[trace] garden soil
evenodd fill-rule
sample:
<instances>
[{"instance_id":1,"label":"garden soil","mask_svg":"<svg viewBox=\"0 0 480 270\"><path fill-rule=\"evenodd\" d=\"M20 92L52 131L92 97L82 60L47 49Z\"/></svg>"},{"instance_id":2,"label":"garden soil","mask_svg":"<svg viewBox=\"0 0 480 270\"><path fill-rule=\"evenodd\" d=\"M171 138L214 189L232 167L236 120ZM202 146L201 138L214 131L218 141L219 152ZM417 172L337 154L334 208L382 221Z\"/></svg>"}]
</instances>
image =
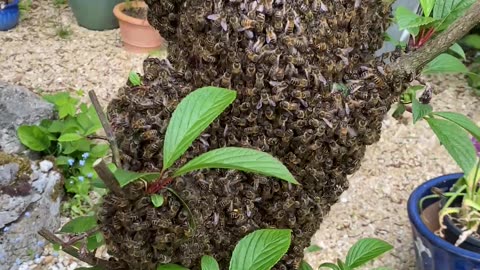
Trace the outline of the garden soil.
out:
<instances>
[{"instance_id":1,"label":"garden soil","mask_svg":"<svg viewBox=\"0 0 480 270\"><path fill-rule=\"evenodd\" d=\"M366 237L380 238L394 245L394 251L377 261L374 266L385 266L399 270L414 269L414 254L411 241L411 232L406 210L406 205L409 195L413 189L427 179L443 174L458 172L459 169L440 145L433 133L423 121L413 126L411 117L407 116L402 122L387 116L383 123L383 132L381 140L368 148L360 170L350 177L350 187L333 207L311 242L321 247L320 251L306 255L306 260L315 266L327 261L333 261L346 255L349 247L359 239ZM92 31L77 26L73 15L67 6L56 8L50 0L40 0L33 3L31 9L22 19L18 27L8 32L0 32L0 80L22 85L37 93L53 93L61 91L95 90L104 106L113 98L119 87L124 85L131 70L141 71L142 61L146 55L137 55L126 53L122 48L118 29L100 32ZM427 78L435 87L436 92L432 104L436 111L455 111L464 113L478 122L480 121L479 97L473 95L462 76L440 76ZM48 247L39 258L22 264L20 269L74 269L79 263L62 253L58 256ZM69 27L72 33L67 39L61 39L55 32L63 25Z\"/></svg>"}]
</instances>

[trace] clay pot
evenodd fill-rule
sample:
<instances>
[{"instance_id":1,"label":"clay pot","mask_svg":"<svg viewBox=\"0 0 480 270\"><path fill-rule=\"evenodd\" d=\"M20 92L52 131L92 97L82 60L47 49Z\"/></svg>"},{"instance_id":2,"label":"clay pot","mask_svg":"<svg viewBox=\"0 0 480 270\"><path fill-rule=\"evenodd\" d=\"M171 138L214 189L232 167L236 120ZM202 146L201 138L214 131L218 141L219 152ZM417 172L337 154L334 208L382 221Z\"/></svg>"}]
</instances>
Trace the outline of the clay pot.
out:
<instances>
[{"instance_id":1,"label":"clay pot","mask_svg":"<svg viewBox=\"0 0 480 270\"><path fill-rule=\"evenodd\" d=\"M147 53L162 48L165 42L157 30L152 27L146 19L140 19L129 16L124 13L126 7L126 3L120 3L114 7L113 13L119 21L121 37L126 51L137 53ZM142 1L132 1L130 6L135 7L147 8L147 4Z\"/></svg>"}]
</instances>

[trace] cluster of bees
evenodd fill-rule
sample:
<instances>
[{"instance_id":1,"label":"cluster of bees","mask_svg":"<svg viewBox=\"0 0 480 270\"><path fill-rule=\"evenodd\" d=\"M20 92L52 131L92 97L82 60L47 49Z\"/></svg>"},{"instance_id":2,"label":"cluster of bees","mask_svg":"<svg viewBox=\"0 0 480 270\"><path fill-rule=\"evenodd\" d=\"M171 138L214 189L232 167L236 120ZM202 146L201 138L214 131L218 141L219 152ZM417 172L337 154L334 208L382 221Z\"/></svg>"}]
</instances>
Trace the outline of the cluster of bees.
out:
<instances>
[{"instance_id":1,"label":"cluster of bees","mask_svg":"<svg viewBox=\"0 0 480 270\"><path fill-rule=\"evenodd\" d=\"M194 232L184 233L189 224L184 214L185 208L175 196L170 196L166 205L155 210L149 205L145 211L155 211L165 225L155 226L146 213L141 216L135 207L144 197L129 198L124 208L106 199L102 225L113 235L119 235L117 240L106 240L117 258L128 263L131 269L152 269L154 262L163 261L181 264L197 270L202 254L213 255L225 269L235 245L247 233L260 228L290 228L293 232L292 244L288 253L273 269L297 269L305 248L331 206L348 186L347 176L358 169L366 147L379 139L383 117L395 99L393 93L403 87L403 82L397 82L384 68L383 58L374 58L373 53L383 44L383 34L389 23L390 6L379 0L150 0L148 19L169 41L169 55L167 59L147 58L144 63L143 86L128 85L119 90L118 97L109 104L108 113L119 143L125 168L137 171L158 171L162 160L161 150L167 124L179 101L196 88L212 85L237 90L237 99L200 137L177 163L176 167L209 150L227 146L249 147L270 153L281 160L302 185L293 186L278 180L234 171L214 170L195 172L174 180L172 186L190 207L197 224ZM140 226L121 222L126 208L146 223ZM128 246L137 233L156 241ZM388 57L392 60L399 56L396 52ZM173 204L176 211L169 213ZM135 246L139 252L130 252Z\"/></svg>"}]
</instances>

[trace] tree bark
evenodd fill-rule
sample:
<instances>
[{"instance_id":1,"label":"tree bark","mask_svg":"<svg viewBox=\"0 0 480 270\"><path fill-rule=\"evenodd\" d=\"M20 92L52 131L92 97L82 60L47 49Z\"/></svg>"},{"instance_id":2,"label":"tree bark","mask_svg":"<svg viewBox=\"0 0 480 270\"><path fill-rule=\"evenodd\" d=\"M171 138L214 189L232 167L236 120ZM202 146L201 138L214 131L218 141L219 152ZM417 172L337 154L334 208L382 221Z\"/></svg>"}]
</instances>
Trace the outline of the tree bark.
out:
<instances>
[{"instance_id":1,"label":"tree bark","mask_svg":"<svg viewBox=\"0 0 480 270\"><path fill-rule=\"evenodd\" d=\"M395 77L398 76L405 78L412 78L421 71L423 67L436 57L445 51L465 35L480 22L480 1L473 4L463 17L459 18L444 31L435 38L426 43L423 47L411 53L401 57L389 66L390 70L392 70Z\"/></svg>"}]
</instances>

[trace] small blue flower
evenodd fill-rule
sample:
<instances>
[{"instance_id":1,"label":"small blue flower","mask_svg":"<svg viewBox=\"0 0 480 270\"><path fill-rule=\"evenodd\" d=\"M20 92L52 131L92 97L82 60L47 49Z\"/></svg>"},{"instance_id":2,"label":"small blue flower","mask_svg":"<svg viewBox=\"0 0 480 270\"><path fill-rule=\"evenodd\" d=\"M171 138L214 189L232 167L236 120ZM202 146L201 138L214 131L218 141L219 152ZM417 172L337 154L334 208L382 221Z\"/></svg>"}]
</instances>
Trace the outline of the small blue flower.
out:
<instances>
[{"instance_id":1,"label":"small blue flower","mask_svg":"<svg viewBox=\"0 0 480 270\"><path fill-rule=\"evenodd\" d=\"M28 212L25 212L24 216L27 217L27 218L31 216L31 213L27 211Z\"/></svg>"},{"instance_id":2,"label":"small blue flower","mask_svg":"<svg viewBox=\"0 0 480 270\"><path fill-rule=\"evenodd\" d=\"M68 159L68 161L67 161L70 166L73 166L75 162L75 160L73 159Z\"/></svg>"},{"instance_id":3,"label":"small blue flower","mask_svg":"<svg viewBox=\"0 0 480 270\"><path fill-rule=\"evenodd\" d=\"M18 257L15 262L16 265L20 265L22 262Z\"/></svg>"},{"instance_id":4,"label":"small blue flower","mask_svg":"<svg viewBox=\"0 0 480 270\"><path fill-rule=\"evenodd\" d=\"M86 179L82 176L79 176L78 179L81 183L82 182Z\"/></svg>"},{"instance_id":5,"label":"small blue flower","mask_svg":"<svg viewBox=\"0 0 480 270\"><path fill-rule=\"evenodd\" d=\"M44 241L38 241L37 244L37 246L41 248L45 245Z\"/></svg>"},{"instance_id":6,"label":"small blue flower","mask_svg":"<svg viewBox=\"0 0 480 270\"><path fill-rule=\"evenodd\" d=\"M85 160L80 160L79 162L79 166L81 166L81 167L85 165Z\"/></svg>"},{"instance_id":7,"label":"small blue flower","mask_svg":"<svg viewBox=\"0 0 480 270\"><path fill-rule=\"evenodd\" d=\"M7 226L3 228L3 232L6 233L10 230L10 227Z\"/></svg>"},{"instance_id":8,"label":"small blue flower","mask_svg":"<svg viewBox=\"0 0 480 270\"><path fill-rule=\"evenodd\" d=\"M88 172L87 177L91 179L92 177L93 179L93 173L89 173Z\"/></svg>"},{"instance_id":9,"label":"small blue flower","mask_svg":"<svg viewBox=\"0 0 480 270\"><path fill-rule=\"evenodd\" d=\"M16 244L20 243L21 239L21 237L18 237L14 239L14 244Z\"/></svg>"},{"instance_id":10,"label":"small blue flower","mask_svg":"<svg viewBox=\"0 0 480 270\"><path fill-rule=\"evenodd\" d=\"M83 152L82 157L84 160L88 158L89 157L89 153L84 153Z\"/></svg>"},{"instance_id":11,"label":"small blue flower","mask_svg":"<svg viewBox=\"0 0 480 270\"><path fill-rule=\"evenodd\" d=\"M52 251L52 256L57 257L59 256L59 253L55 251L53 253Z\"/></svg>"}]
</instances>

